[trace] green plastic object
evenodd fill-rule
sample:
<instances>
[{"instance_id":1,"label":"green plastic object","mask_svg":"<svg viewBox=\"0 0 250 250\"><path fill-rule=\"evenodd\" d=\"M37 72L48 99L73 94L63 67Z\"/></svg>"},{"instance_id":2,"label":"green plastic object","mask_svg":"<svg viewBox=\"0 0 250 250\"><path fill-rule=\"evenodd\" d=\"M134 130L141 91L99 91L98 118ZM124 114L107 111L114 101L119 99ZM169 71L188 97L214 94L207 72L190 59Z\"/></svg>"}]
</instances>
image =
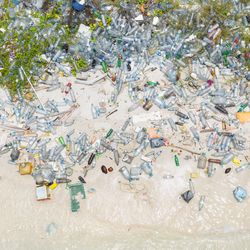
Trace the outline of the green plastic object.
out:
<instances>
[{"instance_id":1,"label":"green plastic object","mask_svg":"<svg viewBox=\"0 0 250 250\"><path fill-rule=\"evenodd\" d=\"M68 184L69 191L70 189L71 206L71 210L72 212L76 212L78 211L80 207L80 203L79 202L76 198L76 196L80 193L82 195L82 199L85 199L86 197L85 191L84 188L83 183L82 183L78 182L80 183Z\"/></svg>"},{"instance_id":2,"label":"green plastic object","mask_svg":"<svg viewBox=\"0 0 250 250\"><path fill-rule=\"evenodd\" d=\"M168 51L165 56L167 60L168 59L172 56L171 55Z\"/></svg>"},{"instance_id":3,"label":"green plastic object","mask_svg":"<svg viewBox=\"0 0 250 250\"><path fill-rule=\"evenodd\" d=\"M155 86L159 85L159 82L149 81L147 81L147 85L151 86Z\"/></svg>"},{"instance_id":4,"label":"green plastic object","mask_svg":"<svg viewBox=\"0 0 250 250\"><path fill-rule=\"evenodd\" d=\"M176 166L179 167L180 165L179 159L177 155L175 155L174 158Z\"/></svg>"},{"instance_id":5,"label":"green plastic object","mask_svg":"<svg viewBox=\"0 0 250 250\"><path fill-rule=\"evenodd\" d=\"M73 212L77 212L79 210L80 206L79 200L78 202L75 198L73 199L71 199L71 211Z\"/></svg>"},{"instance_id":6,"label":"green plastic object","mask_svg":"<svg viewBox=\"0 0 250 250\"><path fill-rule=\"evenodd\" d=\"M243 112L248 105L247 103L244 104L243 102L240 106L239 110L236 112Z\"/></svg>"},{"instance_id":7,"label":"green plastic object","mask_svg":"<svg viewBox=\"0 0 250 250\"><path fill-rule=\"evenodd\" d=\"M59 143L62 145L66 146L64 139L61 135L58 139Z\"/></svg>"},{"instance_id":8,"label":"green plastic object","mask_svg":"<svg viewBox=\"0 0 250 250\"><path fill-rule=\"evenodd\" d=\"M228 65L228 63L227 56L225 55L223 55L224 64L227 65Z\"/></svg>"},{"instance_id":9,"label":"green plastic object","mask_svg":"<svg viewBox=\"0 0 250 250\"><path fill-rule=\"evenodd\" d=\"M96 157L95 155L96 159L100 158L103 154L104 153L96 153Z\"/></svg>"},{"instance_id":10,"label":"green plastic object","mask_svg":"<svg viewBox=\"0 0 250 250\"><path fill-rule=\"evenodd\" d=\"M183 57L179 54L176 54L175 58L176 56L176 59L181 59Z\"/></svg>"},{"instance_id":11,"label":"green plastic object","mask_svg":"<svg viewBox=\"0 0 250 250\"><path fill-rule=\"evenodd\" d=\"M111 129L107 132L106 137L107 138L108 138L112 135L113 131L113 129Z\"/></svg>"},{"instance_id":12,"label":"green plastic object","mask_svg":"<svg viewBox=\"0 0 250 250\"><path fill-rule=\"evenodd\" d=\"M106 73L108 72L108 67L106 62L104 61L102 61L101 64L103 72Z\"/></svg>"},{"instance_id":13,"label":"green plastic object","mask_svg":"<svg viewBox=\"0 0 250 250\"><path fill-rule=\"evenodd\" d=\"M94 15L98 18L101 19L101 15L98 11L94 11Z\"/></svg>"},{"instance_id":14,"label":"green plastic object","mask_svg":"<svg viewBox=\"0 0 250 250\"><path fill-rule=\"evenodd\" d=\"M117 63L117 67L120 68L121 68L121 66L122 62L120 58L118 58Z\"/></svg>"},{"instance_id":15,"label":"green plastic object","mask_svg":"<svg viewBox=\"0 0 250 250\"><path fill-rule=\"evenodd\" d=\"M226 56L230 55L231 52L228 50L226 50L222 52L223 57L224 56Z\"/></svg>"}]
</instances>

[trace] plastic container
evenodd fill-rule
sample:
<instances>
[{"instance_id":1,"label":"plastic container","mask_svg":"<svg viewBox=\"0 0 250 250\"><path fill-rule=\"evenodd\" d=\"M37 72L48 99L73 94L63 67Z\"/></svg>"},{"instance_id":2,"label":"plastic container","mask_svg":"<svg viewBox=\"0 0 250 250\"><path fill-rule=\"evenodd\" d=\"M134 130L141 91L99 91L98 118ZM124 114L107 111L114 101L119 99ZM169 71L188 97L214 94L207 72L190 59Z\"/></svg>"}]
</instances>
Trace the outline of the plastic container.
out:
<instances>
[{"instance_id":1,"label":"plastic container","mask_svg":"<svg viewBox=\"0 0 250 250\"><path fill-rule=\"evenodd\" d=\"M77 1L78 0L73 0L72 3L72 8L77 11L83 11L85 7L85 0Z\"/></svg>"},{"instance_id":2,"label":"plastic container","mask_svg":"<svg viewBox=\"0 0 250 250\"><path fill-rule=\"evenodd\" d=\"M203 152L199 157L198 159L197 168L201 169L205 169L206 167L207 162L207 158Z\"/></svg>"},{"instance_id":3,"label":"plastic container","mask_svg":"<svg viewBox=\"0 0 250 250\"><path fill-rule=\"evenodd\" d=\"M242 202L247 196L247 192L243 187L239 186L235 188L233 192L233 194L235 198L238 202Z\"/></svg>"}]
</instances>

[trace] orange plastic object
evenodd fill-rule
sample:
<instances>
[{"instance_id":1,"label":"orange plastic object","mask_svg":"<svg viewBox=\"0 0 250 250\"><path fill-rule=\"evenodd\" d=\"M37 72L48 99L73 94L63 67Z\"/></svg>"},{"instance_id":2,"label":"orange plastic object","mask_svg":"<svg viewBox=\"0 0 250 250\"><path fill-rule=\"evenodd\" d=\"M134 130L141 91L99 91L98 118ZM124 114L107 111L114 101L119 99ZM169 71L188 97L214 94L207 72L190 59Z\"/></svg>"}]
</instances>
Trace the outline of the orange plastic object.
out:
<instances>
[{"instance_id":1,"label":"orange plastic object","mask_svg":"<svg viewBox=\"0 0 250 250\"><path fill-rule=\"evenodd\" d=\"M148 127L147 132L149 136L149 138L160 138L161 137L158 133L157 135L157 131L156 128L149 128Z\"/></svg>"},{"instance_id":2,"label":"orange plastic object","mask_svg":"<svg viewBox=\"0 0 250 250\"><path fill-rule=\"evenodd\" d=\"M141 5L140 6L140 10L143 14L145 11L145 9L143 4Z\"/></svg>"},{"instance_id":3,"label":"orange plastic object","mask_svg":"<svg viewBox=\"0 0 250 250\"><path fill-rule=\"evenodd\" d=\"M250 112L238 112L236 113L236 117L240 122L241 123L250 122Z\"/></svg>"}]
</instances>

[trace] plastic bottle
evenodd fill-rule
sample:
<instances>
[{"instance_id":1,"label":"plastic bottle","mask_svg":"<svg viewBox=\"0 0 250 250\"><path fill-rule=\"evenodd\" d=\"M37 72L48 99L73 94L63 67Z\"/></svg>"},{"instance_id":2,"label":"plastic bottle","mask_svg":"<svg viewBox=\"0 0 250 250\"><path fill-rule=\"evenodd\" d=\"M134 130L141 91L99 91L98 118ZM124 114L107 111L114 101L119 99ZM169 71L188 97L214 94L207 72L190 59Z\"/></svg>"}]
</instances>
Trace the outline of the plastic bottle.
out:
<instances>
[{"instance_id":1,"label":"plastic bottle","mask_svg":"<svg viewBox=\"0 0 250 250\"><path fill-rule=\"evenodd\" d=\"M175 154L174 159L176 167L179 167L180 166L180 162L178 156L176 155Z\"/></svg>"},{"instance_id":2,"label":"plastic bottle","mask_svg":"<svg viewBox=\"0 0 250 250\"><path fill-rule=\"evenodd\" d=\"M130 123L132 119L132 117L129 117L124 123L121 129L123 131L125 131Z\"/></svg>"},{"instance_id":3,"label":"plastic bottle","mask_svg":"<svg viewBox=\"0 0 250 250\"><path fill-rule=\"evenodd\" d=\"M153 175L153 173L152 164L148 162L143 162L140 166L143 171L148 175L150 176L148 177L152 177Z\"/></svg>"},{"instance_id":4,"label":"plastic bottle","mask_svg":"<svg viewBox=\"0 0 250 250\"><path fill-rule=\"evenodd\" d=\"M198 159L197 168L201 169L205 169L206 168L207 160L207 156L206 158L205 153L202 153L199 157Z\"/></svg>"},{"instance_id":5,"label":"plastic bottle","mask_svg":"<svg viewBox=\"0 0 250 250\"><path fill-rule=\"evenodd\" d=\"M199 206L199 211L201 211L204 206L205 201L205 197L203 194L201 197L200 195Z\"/></svg>"},{"instance_id":6,"label":"plastic bottle","mask_svg":"<svg viewBox=\"0 0 250 250\"><path fill-rule=\"evenodd\" d=\"M177 131L177 127L175 123L172 118L169 118L167 119L173 131Z\"/></svg>"},{"instance_id":7,"label":"plastic bottle","mask_svg":"<svg viewBox=\"0 0 250 250\"><path fill-rule=\"evenodd\" d=\"M190 126L190 130L192 133L194 138L198 141L200 140L200 138L199 134L197 130L193 125L191 128Z\"/></svg>"},{"instance_id":8,"label":"plastic bottle","mask_svg":"<svg viewBox=\"0 0 250 250\"><path fill-rule=\"evenodd\" d=\"M119 157L120 159L119 155L118 150L114 150L113 152L116 165L118 166L119 164Z\"/></svg>"},{"instance_id":9,"label":"plastic bottle","mask_svg":"<svg viewBox=\"0 0 250 250\"><path fill-rule=\"evenodd\" d=\"M193 124L196 125L197 121L196 122L196 118L193 112L191 110L190 112L189 110L188 115Z\"/></svg>"},{"instance_id":10,"label":"plastic bottle","mask_svg":"<svg viewBox=\"0 0 250 250\"><path fill-rule=\"evenodd\" d=\"M122 175L123 177L129 181L131 181L130 173L126 166L123 166L123 167L119 169L119 171Z\"/></svg>"},{"instance_id":11,"label":"plastic bottle","mask_svg":"<svg viewBox=\"0 0 250 250\"><path fill-rule=\"evenodd\" d=\"M227 153L229 154L224 154L226 155L222 158L221 163L221 165L225 165L232 161L232 159L236 156L232 153Z\"/></svg>"},{"instance_id":12,"label":"plastic bottle","mask_svg":"<svg viewBox=\"0 0 250 250\"><path fill-rule=\"evenodd\" d=\"M189 188L192 193L195 194L194 184L193 183L192 179L189 179Z\"/></svg>"},{"instance_id":13,"label":"plastic bottle","mask_svg":"<svg viewBox=\"0 0 250 250\"><path fill-rule=\"evenodd\" d=\"M113 132L114 132L113 129L110 129L107 133L105 137L106 139L112 136Z\"/></svg>"},{"instance_id":14,"label":"plastic bottle","mask_svg":"<svg viewBox=\"0 0 250 250\"><path fill-rule=\"evenodd\" d=\"M208 173L207 171L208 177L212 177L214 175L215 171L214 167L212 162L208 162Z\"/></svg>"}]
</instances>

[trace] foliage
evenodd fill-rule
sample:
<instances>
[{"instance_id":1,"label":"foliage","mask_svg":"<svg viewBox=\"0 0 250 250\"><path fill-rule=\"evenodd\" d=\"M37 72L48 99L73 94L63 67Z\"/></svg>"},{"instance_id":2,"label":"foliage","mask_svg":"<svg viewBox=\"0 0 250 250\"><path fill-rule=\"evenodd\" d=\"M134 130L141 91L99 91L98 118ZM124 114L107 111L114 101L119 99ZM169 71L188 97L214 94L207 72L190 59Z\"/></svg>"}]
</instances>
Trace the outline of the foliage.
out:
<instances>
[{"instance_id":1,"label":"foliage","mask_svg":"<svg viewBox=\"0 0 250 250\"><path fill-rule=\"evenodd\" d=\"M64 24L61 18L61 3L58 3L46 12L36 10L32 10L31 14L31 18L27 18L24 12L20 11L17 15L18 23L28 20L24 26L8 27L15 22L9 16L8 10L4 13L0 20L0 26L5 32L0 32L0 45L2 49L0 51L0 81L2 86L6 86L10 90L11 94L15 94L17 86L23 89L29 88L29 85L26 78L20 75L20 67L22 66L30 80L34 85L37 79L44 73L44 70L49 63L40 56L49 52L53 52L53 46L60 36L60 42L70 44L72 43L74 35L74 31L70 30L68 26ZM81 69L86 65L84 59L79 59L78 68ZM4 6L7 10L7 1L5 1Z\"/></svg>"}]
</instances>

